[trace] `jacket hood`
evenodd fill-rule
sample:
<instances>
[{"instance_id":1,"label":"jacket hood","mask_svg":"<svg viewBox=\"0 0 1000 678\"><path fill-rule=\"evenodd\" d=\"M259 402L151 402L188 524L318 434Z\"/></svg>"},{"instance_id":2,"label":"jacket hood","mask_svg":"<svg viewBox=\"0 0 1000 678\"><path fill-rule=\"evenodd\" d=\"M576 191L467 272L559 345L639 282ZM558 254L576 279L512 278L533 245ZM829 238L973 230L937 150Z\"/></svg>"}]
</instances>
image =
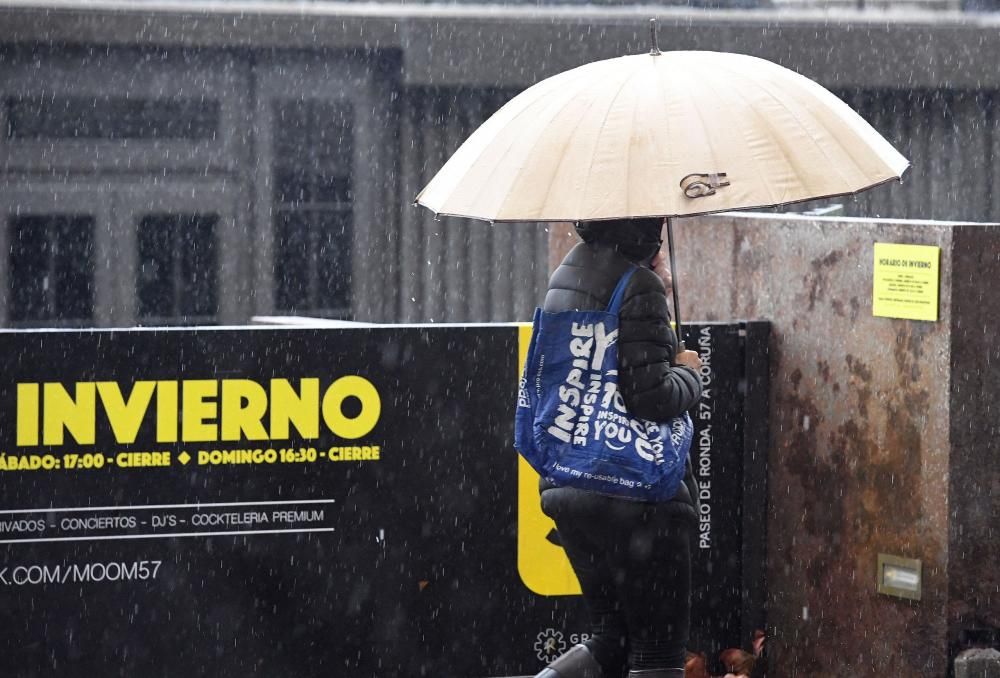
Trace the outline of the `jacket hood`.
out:
<instances>
[{"instance_id":1,"label":"jacket hood","mask_svg":"<svg viewBox=\"0 0 1000 678\"><path fill-rule=\"evenodd\" d=\"M650 258L661 248L663 218L644 218L642 219L622 219L602 221L587 221L577 222L575 226L577 232L583 241L589 244L615 248L628 259L639 262Z\"/></svg>"}]
</instances>

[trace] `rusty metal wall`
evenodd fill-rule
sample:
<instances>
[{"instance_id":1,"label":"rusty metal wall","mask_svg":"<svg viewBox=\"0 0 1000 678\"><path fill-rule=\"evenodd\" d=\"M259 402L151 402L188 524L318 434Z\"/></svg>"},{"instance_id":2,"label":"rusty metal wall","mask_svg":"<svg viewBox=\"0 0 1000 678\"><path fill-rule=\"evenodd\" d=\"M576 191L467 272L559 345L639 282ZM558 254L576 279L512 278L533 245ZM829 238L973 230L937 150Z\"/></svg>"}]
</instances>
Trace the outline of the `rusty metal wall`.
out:
<instances>
[{"instance_id":1,"label":"rusty metal wall","mask_svg":"<svg viewBox=\"0 0 1000 678\"><path fill-rule=\"evenodd\" d=\"M951 226L789 217L722 217L680 220L677 227L682 308L694 317L760 317L772 320L769 474L768 563L769 675L775 678L798 675L945 675L948 597L948 414L950 410L947 361L951 322ZM924 243L943 247L940 322L930 323L872 317L873 242ZM878 552L917 558L924 562L923 598L919 605L904 605L874 592Z\"/></svg>"},{"instance_id":2,"label":"rusty metal wall","mask_svg":"<svg viewBox=\"0 0 1000 678\"><path fill-rule=\"evenodd\" d=\"M399 291L394 316L385 320L404 322L464 322L529 320L544 291L548 276L548 228L538 224L492 224L464 219L436 218L426 208L412 206L412 200L467 136L514 94L509 91L411 88L405 92L400 119L400 192L398 260L392 265Z\"/></svg>"}]
</instances>

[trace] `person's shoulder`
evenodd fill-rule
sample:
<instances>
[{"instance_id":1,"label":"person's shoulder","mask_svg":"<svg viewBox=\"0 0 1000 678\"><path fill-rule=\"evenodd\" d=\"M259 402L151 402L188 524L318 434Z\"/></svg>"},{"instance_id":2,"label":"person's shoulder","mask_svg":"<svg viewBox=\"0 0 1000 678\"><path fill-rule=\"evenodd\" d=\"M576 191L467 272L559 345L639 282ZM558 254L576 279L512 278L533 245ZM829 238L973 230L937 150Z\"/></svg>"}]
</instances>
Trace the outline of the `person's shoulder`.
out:
<instances>
[{"instance_id":1,"label":"person's shoulder","mask_svg":"<svg viewBox=\"0 0 1000 678\"><path fill-rule=\"evenodd\" d=\"M606 255L606 248L592 245L584 242L581 242L574 245L564 257L561 265L565 265L577 267L585 267L593 265L600 260Z\"/></svg>"},{"instance_id":2,"label":"person's shoulder","mask_svg":"<svg viewBox=\"0 0 1000 678\"><path fill-rule=\"evenodd\" d=\"M612 288L628 266L628 262L611 248L591 245L587 243L579 243L568 252L553 273L550 279L562 281L573 280L578 284L585 280L588 287L602 288L610 282Z\"/></svg>"},{"instance_id":3,"label":"person's shoulder","mask_svg":"<svg viewBox=\"0 0 1000 678\"><path fill-rule=\"evenodd\" d=\"M663 282L659 275L652 270L644 266L638 266L629 283L626 296L630 296L642 294L659 294L665 296L666 292Z\"/></svg>"}]
</instances>

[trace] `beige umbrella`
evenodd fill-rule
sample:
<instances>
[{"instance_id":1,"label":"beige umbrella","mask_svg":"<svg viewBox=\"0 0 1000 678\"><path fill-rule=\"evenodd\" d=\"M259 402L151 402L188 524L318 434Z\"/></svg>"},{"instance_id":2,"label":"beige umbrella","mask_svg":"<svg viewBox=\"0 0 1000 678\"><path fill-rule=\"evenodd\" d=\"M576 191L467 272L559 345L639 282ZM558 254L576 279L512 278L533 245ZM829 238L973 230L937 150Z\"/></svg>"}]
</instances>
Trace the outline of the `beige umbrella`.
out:
<instances>
[{"instance_id":1,"label":"beige umbrella","mask_svg":"<svg viewBox=\"0 0 1000 678\"><path fill-rule=\"evenodd\" d=\"M467 217L495 222L596 220L629 217L674 217L770 206L854 193L900 177L909 162L844 102L810 79L763 59L739 54L698 51L658 52L654 27L652 52L590 63L543 80L512 99L470 136L415 199L439 215Z\"/></svg>"}]
</instances>

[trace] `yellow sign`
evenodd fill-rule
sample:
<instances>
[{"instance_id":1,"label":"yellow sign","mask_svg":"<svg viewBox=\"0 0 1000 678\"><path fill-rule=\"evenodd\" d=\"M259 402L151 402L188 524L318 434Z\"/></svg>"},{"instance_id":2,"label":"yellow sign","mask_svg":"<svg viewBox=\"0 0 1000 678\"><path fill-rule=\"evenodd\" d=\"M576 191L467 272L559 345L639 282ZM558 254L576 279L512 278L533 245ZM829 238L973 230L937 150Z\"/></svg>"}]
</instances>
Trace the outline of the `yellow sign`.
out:
<instances>
[{"instance_id":1,"label":"yellow sign","mask_svg":"<svg viewBox=\"0 0 1000 678\"><path fill-rule=\"evenodd\" d=\"M939 294L940 247L934 246L876 243L874 249L873 316L932 321L938 320Z\"/></svg>"},{"instance_id":2,"label":"yellow sign","mask_svg":"<svg viewBox=\"0 0 1000 678\"><path fill-rule=\"evenodd\" d=\"M581 593L580 586L563 548L559 545L554 522L542 512L540 503L539 476L523 458L518 456L518 500L517 559L518 571L523 583L534 593L547 596L564 595L577 595ZM527 324L519 327L519 358L518 379L523 371L533 326Z\"/></svg>"}]
</instances>

